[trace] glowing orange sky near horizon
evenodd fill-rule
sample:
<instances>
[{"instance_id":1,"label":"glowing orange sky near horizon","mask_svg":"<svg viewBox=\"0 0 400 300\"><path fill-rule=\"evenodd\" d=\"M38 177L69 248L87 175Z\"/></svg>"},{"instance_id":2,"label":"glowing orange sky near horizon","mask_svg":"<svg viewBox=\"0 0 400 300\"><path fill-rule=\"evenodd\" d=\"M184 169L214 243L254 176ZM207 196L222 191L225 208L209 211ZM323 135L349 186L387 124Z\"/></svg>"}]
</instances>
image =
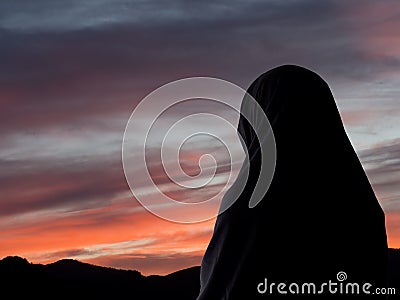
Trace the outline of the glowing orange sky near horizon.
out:
<instances>
[{"instance_id":1,"label":"glowing orange sky near horizon","mask_svg":"<svg viewBox=\"0 0 400 300\"><path fill-rule=\"evenodd\" d=\"M78 217L67 217L49 220L45 218L34 222L28 228L24 226L11 226L7 231L7 235L0 235L1 242L0 257L11 255L19 255L35 263L50 263L65 258L74 258L90 263L127 269L137 269L146 275L151 274L167 274L182 268L200 264L202 256L211 237L213 226L215 219L197 224L178 224L163 220L142 209L137 212L127 212L114 219L101 223L95 221L96 217L101 217L102 211L91 211L83 214ZM400 240L397 225L400 220L400 213L390 213L386 215L389 245L394 248L400 248ZM122 204L107 208L107 213L114 212L120 214L121 210L129 210L132 205L129 200ZM133 241L131 245L126 241Z\"/></svg>"}]
</instances>

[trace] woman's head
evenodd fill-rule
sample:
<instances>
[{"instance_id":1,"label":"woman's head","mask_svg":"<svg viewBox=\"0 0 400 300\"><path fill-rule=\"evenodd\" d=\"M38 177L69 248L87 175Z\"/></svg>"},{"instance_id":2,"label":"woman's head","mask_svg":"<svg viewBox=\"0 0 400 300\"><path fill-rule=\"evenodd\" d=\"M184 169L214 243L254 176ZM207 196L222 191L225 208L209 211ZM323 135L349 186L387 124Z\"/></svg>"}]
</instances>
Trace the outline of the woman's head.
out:
<instances>
[{"instance_id":1,"label":"woman's head","mask_svg":"<svg viewBox=\"0 0 400 300\"><path fill-rule=\"evenodd\" d=\"M273 129L277 146L277 157L285 152L295 150L302 154L314 152L316 147L328 148L344 140L345 133L335 101L327 83L317 74L305 68L293 65L285 65L273 69L259 76L250 86L247 91L260 105L267 116ZM259 149L259 143L250 124L245 118L241 117L239 121L238 132L242 137L250 155ZM244 98L241 110L249 109ZM257 124L256 112L254 112L252 124Z\"/></svg>"}]
</instances>

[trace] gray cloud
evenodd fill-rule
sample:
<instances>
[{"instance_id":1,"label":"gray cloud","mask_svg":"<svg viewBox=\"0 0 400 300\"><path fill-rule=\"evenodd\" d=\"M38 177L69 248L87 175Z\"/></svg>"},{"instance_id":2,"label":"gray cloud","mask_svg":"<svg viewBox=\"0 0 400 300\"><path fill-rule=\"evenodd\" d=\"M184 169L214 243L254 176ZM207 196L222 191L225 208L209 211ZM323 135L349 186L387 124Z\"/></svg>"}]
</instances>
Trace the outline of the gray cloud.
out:
<instances>
[{"instance_id":1,"label":"gray cloud","mask_svg":"<svg viewBox=\"0 0 400 300\"><path fill-rule=\"evenodd\" d=\"M378 21L385 22L385 16L374 19L369 23L360 18L350 19L345 11L358 8L358 2L323 1L285 1L213 2L174 1L163 4L157 1L116 2L96 1L80 2L76 1L62 2L43 1L30 4L7 1L1 4L0 47L0 89L3 108L0 116L3 121L2 131L24 131L28 125L31 130L42 126L73 124L77 126L92 126L87 121L94 117L101 118L113 113L126 120L133 106L148 92L166 82L188 76L200 75L222 77L245 86L260 73L276 65L286 63L297 63L313 68L331 81L375 79L381 72L398 69L398 58L385 55L380 56L372 55L360 41L366 39L364 31Z\"/></svg>"},{"instance_id":2,"label":"gray cloud","mask_svg":"<svg viewBox=\"0 0 400 300\"><path fill-rule=\"evenodd\" d=\"M0 161L0 164L4 172L8 169L18 170L18 172L2 173L0 187L2 191L2 195L0 203L0 215L5 216L49 209L61 208L74 211L106 205L114 197L120 193L128 190L123 173L119 165L109 162L100 163L98 162L92 164L79 162L75 163L51 164L44 162L38 164L27 161Z\"/></svg>"},{"instance_id":3,"label":"gray cloud","mask_svg":"<svg viewBox=\"0 0 400 300\"><path fill-rule=\"evenodd\" d=\"M202 2L173 1L166 4L153 1L108 1L64 2L40 1L30 4L4 0L0 5L0 59L2 67L0 73L1 132L5 135L32 133L32 139L25 139L31 153L43 153L42 146L52 151L49 155L72 159L107 147L116 154L119 149L124 125L132 109L140 99L154 88L174 79L196 75L208 75L226 78L245 86L260 73L273 66L282 63L297 63L311 67L334 81L350 81L344 88L350 91L355 80L374 80L380 73L394 70L398 65L397 58L386 55L377 56L366 47L368 36L365 32L377 24L391 25L390 10L367 19L362 18L364 13L358 2L323 1L241 1L212 3ZM83 134L77 136L76 147L66 147L61 135L83 128L104 140L95 142ZM59 141L49 138L47 143L58 144L66 149L61 152L43 143L35 143L35 135L49 136L49 129L60 129ZM1 146L15 160L24 147L23 142L12 144L2 141ZM95 164L101 156L85 157ZM361 114L358 123L365 123L368 118ZM64 170L75 168L74 164L65 163ZM7 161L6 170L13 162ZM391 98L397 97L389 90ZM365 6L374 4L368 1Z\"/></svg>"},{"instance_id":4,"label":"gray cloud","mask_svg":"<svg viewBox=\"0 0 400 300\"><path fill-rule=\"evenodd\" d=\"M400 193L399 189L400 179L400 139L397 139L376 145L376 147L360 151L359 155L361 159L372 184L380 199L384 209L387 211L400 211Z\"/></svg>"}]
</instances>

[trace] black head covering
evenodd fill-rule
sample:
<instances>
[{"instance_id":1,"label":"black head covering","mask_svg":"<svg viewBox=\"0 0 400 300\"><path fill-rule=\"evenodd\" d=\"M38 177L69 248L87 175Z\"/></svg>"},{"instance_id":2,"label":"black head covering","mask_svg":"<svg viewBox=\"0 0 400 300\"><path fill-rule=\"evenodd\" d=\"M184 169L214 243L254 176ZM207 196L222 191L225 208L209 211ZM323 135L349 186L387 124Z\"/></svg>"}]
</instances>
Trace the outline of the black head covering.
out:
<instances>
[{"instance_id":1,"label":"black head covering","mask_svg":"<svg viewBox=\"0 0 400 300\"><path fill-rule=\"evenodd\" d=\"M345 272L348 278L346 282L368 282L377 287L383 287L385 283L387 244L384 215L358 158L347 136L332 94L326 82L314 72L298 66L284 65L273 69L263 74L252 83L247 92L259 103L270 121L275 136L277 156L275 174L267 194L255 208L249 208L248 203L258 177L261 162L260 143L250 123L242 116L239 121L238 132L243 137L243 146L247 148L247 158L250 168L248 181L238 200L217 218L212 238L203 259L201 269L201 289L198 300L247 299L257 299L267 296L257 293L257 285L266 279L270 282L313 282L317 284L330 280L338 282L336 278L338 272ZM224 197L223 202L234 195L228 191ZM248 109L244 100L241 110ZM250 120L252 124L257 124L257 120ZM328 297L329 292L321 296Z\"/></svg>"}]
</instances>

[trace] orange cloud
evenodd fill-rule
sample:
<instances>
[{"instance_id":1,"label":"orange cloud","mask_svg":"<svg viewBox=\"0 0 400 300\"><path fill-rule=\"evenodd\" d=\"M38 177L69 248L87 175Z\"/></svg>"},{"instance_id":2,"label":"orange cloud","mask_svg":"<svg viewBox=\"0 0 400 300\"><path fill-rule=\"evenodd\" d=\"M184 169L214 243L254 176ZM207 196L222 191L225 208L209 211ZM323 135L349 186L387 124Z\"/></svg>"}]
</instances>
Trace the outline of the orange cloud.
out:
<instances>
[{"instance_id":1,"label":"orange cloud","mask_svg":"<svg viewBox=\"0 0 400 300\"><path fill-rule=\"evenodd\" d=\"M92 209L59 216L55 214L41 218L29 220L29 224L25 222L15 224L3 229L0 235L0 257L11 255L18 255L23 256L34 262L46 263L69 257L95 263L110 261L109 265L114 266L111 262L113 257L132 256L137 258L151 256L153 260L165 257L181 257L184 262L186 257L193 256L194 252L200 258L211 236L212 228L214 220L197 224L187 225L172 223L161 219L152 215L139 206L134 205L134 199L122 199L109 206L97 209ZM170 264L168 268L157 270L157 266L146 269L137 268L144 273L152 271L158 273L171 272L180 268L185 263L176 261L176 265Z\"/></svg>"}]
</instances>

